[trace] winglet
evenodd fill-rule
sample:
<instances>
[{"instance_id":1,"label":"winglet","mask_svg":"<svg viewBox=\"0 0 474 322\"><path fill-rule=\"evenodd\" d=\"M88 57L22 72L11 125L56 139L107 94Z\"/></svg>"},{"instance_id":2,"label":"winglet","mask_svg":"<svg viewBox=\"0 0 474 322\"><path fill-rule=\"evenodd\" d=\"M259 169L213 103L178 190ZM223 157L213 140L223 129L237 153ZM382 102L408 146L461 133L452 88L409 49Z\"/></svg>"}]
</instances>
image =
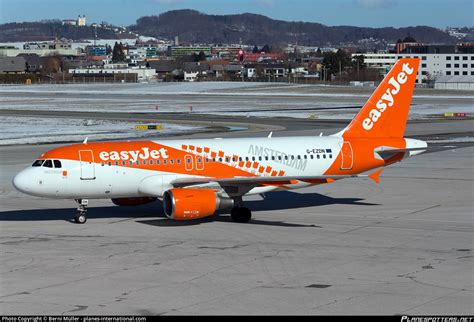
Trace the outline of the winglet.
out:
<instances>
[{"instance_id":1,"label":"winglet","mask_svg":"<svg viewBox=\"0 0 474 322\"><path fill-rule=\"evenodd\" d=\"M383 167L378 170L368 175L368 177L378 184L380 181L379 175L381 174L384 169Z\"/></svg>"}]
</instances>

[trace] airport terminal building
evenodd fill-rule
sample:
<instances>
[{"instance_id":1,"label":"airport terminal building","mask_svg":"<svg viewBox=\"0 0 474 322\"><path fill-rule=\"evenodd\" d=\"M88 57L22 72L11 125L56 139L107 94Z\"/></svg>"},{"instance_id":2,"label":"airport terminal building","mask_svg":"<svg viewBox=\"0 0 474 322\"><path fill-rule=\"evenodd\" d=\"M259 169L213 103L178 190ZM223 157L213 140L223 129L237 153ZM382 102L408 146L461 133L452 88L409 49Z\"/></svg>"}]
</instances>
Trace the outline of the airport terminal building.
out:
<instances>
[{"instance_id":1,"label":"airport terminal building","mask_svg":"<svg viewBox=\"0 0 474 322\"><path fill-rule=\"evenodd\" d=\"M443 76L474 76L474 44L466 44L462 45L416 45L406 47L402 52L396 53L367 53L363 54L365 63L367 67L372 68L379 69L381 74L385 75L395 63L397 59L409 57L420 57L422 61L418 73L416 83L429 83ZM354 57L362 54L353 54Z\"/></svg>"}]
</instances>

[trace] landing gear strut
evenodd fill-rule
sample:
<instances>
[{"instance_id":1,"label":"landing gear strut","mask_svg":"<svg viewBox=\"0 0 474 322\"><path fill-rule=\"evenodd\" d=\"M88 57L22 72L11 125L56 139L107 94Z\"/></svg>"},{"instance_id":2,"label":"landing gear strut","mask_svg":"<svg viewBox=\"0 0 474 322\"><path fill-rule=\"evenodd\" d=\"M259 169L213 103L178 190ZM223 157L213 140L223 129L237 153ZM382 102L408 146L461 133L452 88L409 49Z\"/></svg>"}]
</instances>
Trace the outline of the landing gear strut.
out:
<instances>
[{"instance_id":1,"label":"landing gear strut","mask_svg":"<svg viewBox=\"0 0 474 322\"><path fill-rule=\"evenodd\" d=\"M84 224L87 220L86 213L87 209L86 208L88 204L88 200L86 199L76 199L77 204L78 204L76 216L74 218L74 222L80 224Z\"/></svg>"},{"instance_id":2,"label":"landing gear strut","mask_svg":"<svg viewBox=\"0 0 474 322\"><path fill-rule=\"evenodd\" d=\"M245 207L237 206L235 206L231 211L231 217L235 222L242 223L246 223L250 221L251 217L251 210Z\"/></svg>"}]
</instances>

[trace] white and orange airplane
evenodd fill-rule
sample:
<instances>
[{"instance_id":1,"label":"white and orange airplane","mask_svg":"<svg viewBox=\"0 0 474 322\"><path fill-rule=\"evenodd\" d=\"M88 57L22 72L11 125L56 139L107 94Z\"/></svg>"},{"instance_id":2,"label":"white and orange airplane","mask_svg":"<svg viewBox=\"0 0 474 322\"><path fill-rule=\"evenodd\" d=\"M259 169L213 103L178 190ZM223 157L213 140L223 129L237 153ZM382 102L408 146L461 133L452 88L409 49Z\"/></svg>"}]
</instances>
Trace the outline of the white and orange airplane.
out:
<instances>
[{"instance_id":1,"label":"white and orange airplane","mask_svg":"<svg viewBox=\"0 0 474 322\"><path fill-rule=\"evenodd\" d=\"M159 199L163 201L165 216L177 220L189 220L213 215L219 209L232 207L231 216L236 222L248 222L251 218L251 211L243 206L242 196L258 194L280 189L295 189L332 182L339 179L351 177L362 177L361 173L376 169L369 177L378 182L378 176L384 167L425 151L427 147L426 142L403 137L419 64L419 58L403 58L397 62L356 116L344 130L326 137L318 136L247 138L104 142L75 144L51 150L43 154L29 167L18 173L12 181L15 188L29 195L52 198L73 199L78 203L77 214L74 219L76 223L85 223L88 199L110 198L117 205L139 205Z\"/></svg>"}]
</instances>

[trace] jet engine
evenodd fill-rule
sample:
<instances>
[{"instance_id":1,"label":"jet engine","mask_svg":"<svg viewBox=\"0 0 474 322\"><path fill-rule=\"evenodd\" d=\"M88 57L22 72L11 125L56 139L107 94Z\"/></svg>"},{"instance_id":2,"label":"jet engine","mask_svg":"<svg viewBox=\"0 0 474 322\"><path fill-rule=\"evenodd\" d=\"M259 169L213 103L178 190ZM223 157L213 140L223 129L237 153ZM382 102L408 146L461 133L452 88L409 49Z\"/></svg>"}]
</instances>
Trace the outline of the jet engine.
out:
<instances>
[{"instance_id":1,"label":"jet engine","mask_svg":"<svg viewBox=\"0 0 474 322\"><path fill-rule=\"evenodd\" d=\"M174 188L164 192L163 197L163 205L165 214L168 218L178 220L186 220L202 218L204 217L213 215L216 210L225 208L232 207L234 203L232 199L220 196L216 190L210 189L182 188Z\"/></svg>"},{"instance_id":2,"label":"jet engine","mask_svg":"<svg viewBox=\"0 0 474 322\"><path fill-rule=\"evenodd\" d=\"M131 197L129 198L115 198L110 200L116 205L121 206L136 206L146 204L157 200L157 198L155 197Z\"/></svg>"}]
</instances>

